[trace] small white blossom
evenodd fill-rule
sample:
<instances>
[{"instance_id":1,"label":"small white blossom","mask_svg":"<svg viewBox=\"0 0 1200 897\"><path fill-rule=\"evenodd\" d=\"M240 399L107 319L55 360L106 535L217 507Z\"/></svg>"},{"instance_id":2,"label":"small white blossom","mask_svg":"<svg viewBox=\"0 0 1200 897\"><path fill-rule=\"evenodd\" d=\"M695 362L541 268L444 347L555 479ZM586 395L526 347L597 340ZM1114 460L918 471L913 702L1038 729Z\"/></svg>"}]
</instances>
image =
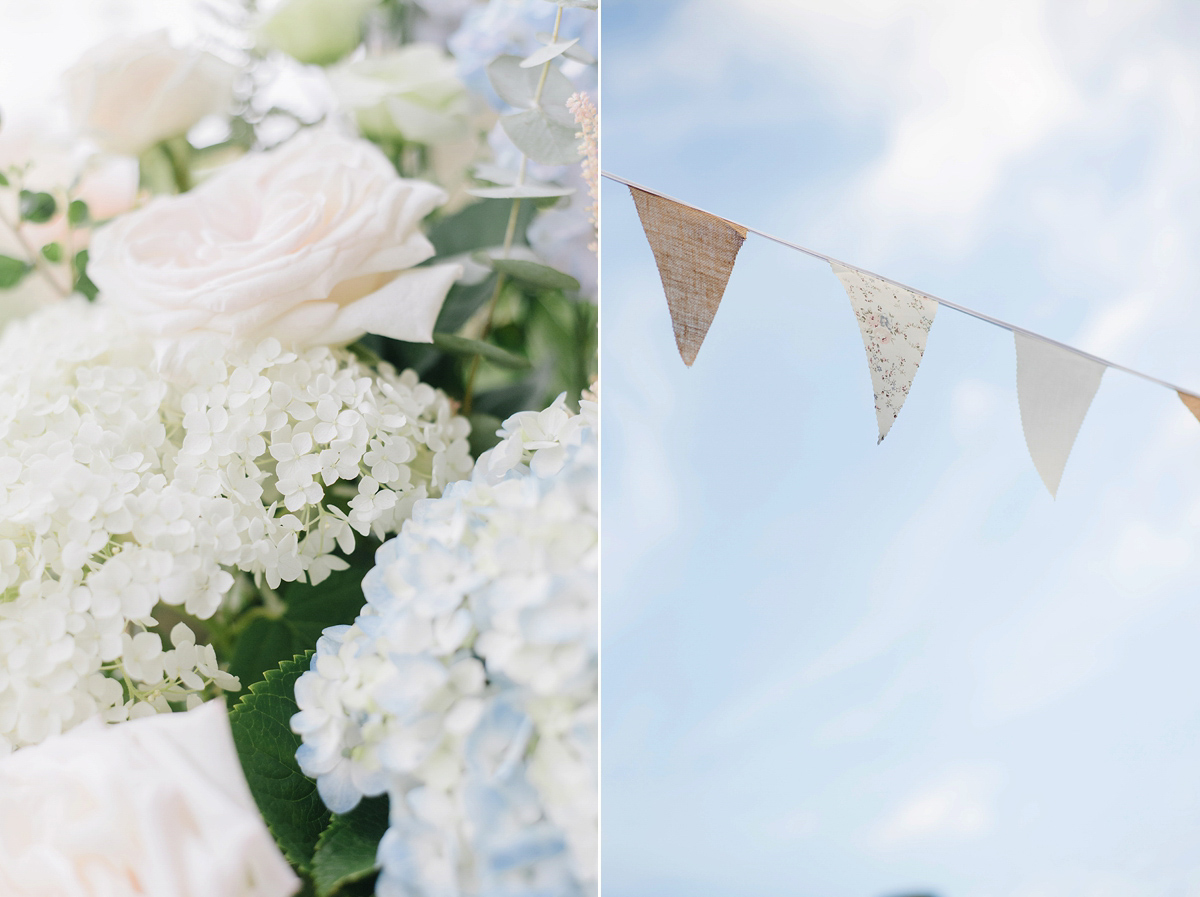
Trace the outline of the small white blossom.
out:
<instances>
[{"instance_id":1,"label":"small white blossom","mask_svg":"<svg viewBox=\"0 0 1200 897\"><path fill-rule=\"evenodd\" d=\"M586 894L596 886L597 684L597 448L594 401L577 416L561 396L547 410L517 414L504 423L501 443L478 460L472 479L453 483L440 498L418 501L399 536L383 545L362 585L367 604L353 625L326 629L308 671L298 679L292 728L304 739L296 758L333 812L348 812L363 796L389 795L390 827L377 852L382 871L376 890L383 897L415 894Z\"/></svg>"},{"instance_id":2,"label":"small white blossom","mask_svg":"<svg viewBox=\"0 0 1200 897\"><path fill-rule=\"evenodd\" d=\"M348 350L320 347L289 353L274 338L246 344L214 339L189 356L186 370L159 375L150 346L112 308L71 300L10 325L0 338L0 752L44 740L97 713L113 721L170 709L212 687L237 689L237 679L219 669L212 646L198 644L190 628L175 626L167 649L156 629L156 607L175 604L195 618L207 619L227 600L239 571L274 589L284 581L320 581L346 564L334 551L352 552L356 533L384 538L397 530L415 503L471 472L466 420L454 414L447 396L419 382L415 373L365 367Z\"/></svg>"}]
</instances>

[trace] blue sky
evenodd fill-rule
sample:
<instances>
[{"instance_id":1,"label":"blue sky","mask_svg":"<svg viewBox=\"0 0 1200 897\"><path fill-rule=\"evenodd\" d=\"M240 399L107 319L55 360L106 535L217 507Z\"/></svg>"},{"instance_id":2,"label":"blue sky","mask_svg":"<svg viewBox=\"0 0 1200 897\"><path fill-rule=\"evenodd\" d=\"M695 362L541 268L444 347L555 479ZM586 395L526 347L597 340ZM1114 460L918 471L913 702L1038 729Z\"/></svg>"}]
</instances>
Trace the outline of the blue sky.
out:
<instances>
[{"instance_id":1,"label":"blue sky","mask_svg":"<svg viewBox=\"0 0 1200 897\"><path fill-rule=\"evenodd\" d=\"M607 897L779 895L879 897L927 891L946 897L1149 897L1200 894L1200 561L1194 548L1200 516L1200 427L1171 392L1110 370L1082 428L1055 502L1044 490L1025 449L1017 407L1012 335L944 308L937 316L911 396L884 444L876 447L869 375L847 298L826 265L752 236L743 249L719 314L693 369L678 360L653 260L625 188L607 183L603 196L604 563L603 568L603 875ZM1200 151L1200 6L1185 2L826 0L605 0L603 166L635 181L1172 381L1200 389Z\"/></svg>"}]
</instances>

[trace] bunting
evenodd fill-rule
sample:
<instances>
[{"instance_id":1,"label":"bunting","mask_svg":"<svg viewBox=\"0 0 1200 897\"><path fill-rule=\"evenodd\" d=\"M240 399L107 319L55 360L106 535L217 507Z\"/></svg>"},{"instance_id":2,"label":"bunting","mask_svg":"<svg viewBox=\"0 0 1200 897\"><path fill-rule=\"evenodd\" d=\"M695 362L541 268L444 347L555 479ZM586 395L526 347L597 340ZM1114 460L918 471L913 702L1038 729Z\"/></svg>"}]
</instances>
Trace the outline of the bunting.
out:
<instances>
[{"instance_id":1,"label":"bunting","mask_svg":"<svg viewBox=\"0 0 1200 897\"><path fill-rule=\"evenodd\" d=\"M1023 432L1034 465L1051 495L1055 496L1076 437L1107 368L1113 367L1175 391L1188 410L1200 421L1200 396L1144 373L1096 357L966 307L912 289L781 238L732 222L602 171L604 177L623 183L630 189L659 270L673 323L677 345L684 362L690 367L715 316L741 245L750 231L828 263L845 290L857 320L871 375L880 444L892 427L910 391L939 304L1013 332L1015 342L1018 401Z\"/></svg>"},{"instance_id":2,"label":"bunting","mask_svg":"<svg viewBox=\"0 0 1200 897\"><path fill-rule=\"evenodd\" d=\"M1068 458L1080 427L1100 384L1106 366L1039 337L1015 331L1018 402L1027 446L1035 466L1051 495L1055 496Z\"/></svg>"},{"instance_id":3,"label":"bunting","mask_svg":"<svg viewBox=\"0 0 1200 897\"><path fill-rule=\"evenodd\" d=\"M866 353L873 387L880 444L888 433L907 397L924 351L928 333L937 310L937 303L881 279L832 262L832 270L844 287L856 317Z\"/></svg>"},{"instance_id":4,"label":"bunting","mask_svg":"<svg viewBox=\"0 0 1200 897\"><path fill-rule=\"evenodd\" d=\"M630 186L631 193L660 274L672 321L678 350L686 365L692 365L718 309L739 250L748 231L723 219Z\"/></svg>"}]
</instances>

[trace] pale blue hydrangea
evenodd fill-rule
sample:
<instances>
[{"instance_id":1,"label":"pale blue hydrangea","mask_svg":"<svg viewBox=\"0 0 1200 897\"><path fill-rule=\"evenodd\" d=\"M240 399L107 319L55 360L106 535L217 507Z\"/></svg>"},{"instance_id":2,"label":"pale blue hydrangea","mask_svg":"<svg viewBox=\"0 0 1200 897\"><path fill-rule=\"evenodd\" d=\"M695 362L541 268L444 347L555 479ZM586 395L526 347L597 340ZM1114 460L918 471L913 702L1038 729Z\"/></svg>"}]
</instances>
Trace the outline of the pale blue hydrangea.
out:
<instances>
[{"instance_id":1,"label":"pale blue hydrangea","mask_svg":"<svg viewBox=\"0 0 1200 897\"><path fill-rule=\"evenodd\" d=\"M596 404L586 400L574 415L561 396L549 409L515 415L504 423L501 443L479 458L471 478L449 486L441 498L417 502L400 535L382 546L363 584L366 605L353 625L326 629L308 671L297 681L293 727L304 739L296 758L333 812L349 812L363 796L389 794L390 829L379 846L379 897L474 895L482 897L567 897L594 893L596 876L597 688L597 467Z\"/></svg>"}]
</instances>

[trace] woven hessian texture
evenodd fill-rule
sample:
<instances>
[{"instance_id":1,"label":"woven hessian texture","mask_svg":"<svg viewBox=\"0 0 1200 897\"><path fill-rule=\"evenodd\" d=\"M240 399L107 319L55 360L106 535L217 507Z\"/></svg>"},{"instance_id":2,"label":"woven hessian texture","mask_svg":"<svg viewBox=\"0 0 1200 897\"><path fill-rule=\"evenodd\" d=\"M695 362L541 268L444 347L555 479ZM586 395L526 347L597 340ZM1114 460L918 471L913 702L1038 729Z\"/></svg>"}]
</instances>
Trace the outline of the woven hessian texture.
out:
<instances>
[{"instance_id":1,"label":"woven hessian texture","mask_svg":"<svg viewBox=\"0 0 1200 897\"><path fill-rule=\"evenodd\" d=\"M746 237L746 231L725 220L637 189L629 188L659 270L671 317L678 349L685 364L692 365L717 311L740 248Z\"/></svg>"},{"instance_id":2,"label":"woven hessian texture","mask_svg":"<svg viewBox=\"0 0 1200 897\"><path fill-rule=\"evenodd\" d=\"M1200 421L1200 398L1180 392L1178 392L1179 397L1191 413Z\"/></svg>"}]
</instances>

